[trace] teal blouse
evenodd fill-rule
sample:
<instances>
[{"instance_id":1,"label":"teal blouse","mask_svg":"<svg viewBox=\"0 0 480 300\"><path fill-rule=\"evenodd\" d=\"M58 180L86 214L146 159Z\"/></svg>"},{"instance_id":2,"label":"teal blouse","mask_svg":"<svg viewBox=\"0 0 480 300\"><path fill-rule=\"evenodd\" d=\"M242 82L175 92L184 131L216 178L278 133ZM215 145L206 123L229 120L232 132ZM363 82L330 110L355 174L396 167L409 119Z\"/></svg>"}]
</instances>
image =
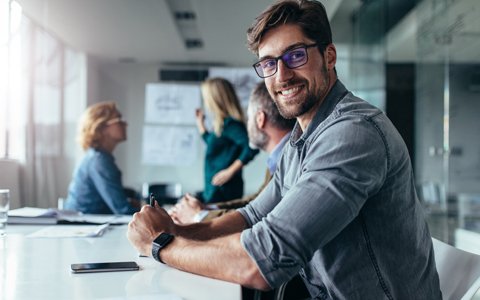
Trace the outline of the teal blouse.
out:
<instances>
[{"instance_id":1,"label":"teal blouse","mask_svg":"<svg viewBox=\"0 0 480 300\"><path fill-rule=\"evenodd\" d=\"M243 185L242 170L238 171L228 182L221 186L214 186L211 182L214 175L220 171L230 166L234 161L238 159L242 162L244 166L254 158L260 151L250 149L247 131L245 125L241 122L230 117L224 118L224 125L222 134L218 137L212 132L205 132L202 137L206 144L205 166L204 171L205 187L202 195L205 203L219 202L239 198L243 196Z\"/></svg>"}]
</instances>

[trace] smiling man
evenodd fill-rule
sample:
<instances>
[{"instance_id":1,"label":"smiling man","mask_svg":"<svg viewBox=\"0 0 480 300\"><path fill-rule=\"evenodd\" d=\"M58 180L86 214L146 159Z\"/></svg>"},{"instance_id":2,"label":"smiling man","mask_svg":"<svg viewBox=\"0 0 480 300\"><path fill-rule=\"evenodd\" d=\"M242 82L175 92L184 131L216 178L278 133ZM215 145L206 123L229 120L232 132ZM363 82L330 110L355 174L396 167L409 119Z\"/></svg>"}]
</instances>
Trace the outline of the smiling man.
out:
<instances>
[{"instance_id":1,"label":"smiling man","mask_svg":"<svg viewBox=\"0 0 480 300\"><path fill-rule=\"evenodd\" d=\"M353 95L336 77L336 50L332 42L330 25L323 5L317 1L288 0L276 2L261 14L248 31L249 48L260 58L254 67L258 75L263 79L282 116L297 120L272 180L260 195L246 207L209 222L185 226L175 225L166 212L158 207L144 207L133 219L129 226L128 236L133 245L144 254L151 254L158 260L180 269L261 289L275 288L298 274L302 277L312 297L316 299L441 299L441 295L431 239L421 206L417 198L410 159L405 144L392 124L382 111Z\"/></svg>"}]
</instances>

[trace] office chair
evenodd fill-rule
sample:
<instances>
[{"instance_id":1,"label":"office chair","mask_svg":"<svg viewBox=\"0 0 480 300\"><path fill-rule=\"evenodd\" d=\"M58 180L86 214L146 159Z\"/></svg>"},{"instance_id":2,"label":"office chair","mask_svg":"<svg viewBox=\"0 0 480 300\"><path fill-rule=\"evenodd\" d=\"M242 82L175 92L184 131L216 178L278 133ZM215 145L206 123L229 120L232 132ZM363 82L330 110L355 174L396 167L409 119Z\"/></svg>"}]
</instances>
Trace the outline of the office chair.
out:
<instances>
[{"instance_id":1,"label":"office chair","mask_svg":"<svg viewBox=\"0 0 480 300\"><path fill-rule=\"evenodd\" d=\"M299 300L306 299L304 300L310 299L310 295L301 277L298 275L274 290L274 300Z\"/></svg>"},{"instance_id":2,"label":"office chair","mask_svg":"<svg viewBox=\"0 0 480 300\"><path fill-rule=\"evenodd\" d=\"M253 298L245 298L243 299L264 300L305 300L310 299L310 295L302 279L298 274L289 281L284 283L280 286L270 291L265 292L257 290L254 290Z\"/></svg>"},{"instance_id":3,"label":"office chair","mask_svg":"<svg viewBox=\"0 0 480 300\"><path fill-rule=\"evenodd\" d=\"M128 187L124 187L124 191L127 197L127 198L131 198L140 200L141 198L141 196L139 192L132 188Z\"/></svg>"},{"instance_id":4,"label":"office chair","mask_svg":"<svg viewBox=\"0 0 480 300\"><path fill-rule=\"evenodd\" d=\"M157 201L160 205L171 204L175 204L182 195L182 191L181 184L177 183L144 183L142 187L142 196L144 200L149 201L150 194L152 193Z\"/></svg>"},{"instance_id":5,"label":"office chair","mask_svg":"<svg viewBox=\"0 0 480 300\"><path fill-rule=\"evenodd\" d=\"M432 238L435 255L436 265L440 281L440 287L443 295L443 299L454 300L460 299L465 300L472 299L475 294L480 287L480 255L464 251L449 245L434 238Z\"/></svg>"}]
</instances>

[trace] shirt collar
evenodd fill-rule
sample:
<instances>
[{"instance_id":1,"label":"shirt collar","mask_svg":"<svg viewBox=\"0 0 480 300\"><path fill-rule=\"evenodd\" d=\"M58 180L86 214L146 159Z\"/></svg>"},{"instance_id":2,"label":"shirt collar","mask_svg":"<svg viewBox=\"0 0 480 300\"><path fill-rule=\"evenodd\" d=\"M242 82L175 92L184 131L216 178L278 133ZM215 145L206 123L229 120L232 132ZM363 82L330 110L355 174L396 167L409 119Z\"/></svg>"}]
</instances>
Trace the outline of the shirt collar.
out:
<instances>
[{"instance_id":1,"label":"shirt collar","mask_svg":"<svg viewBox=\"0 0 480 300\"><path fill-rule=\"evenodd\" d=\"M348 91L342 83L337 79L331 90L329 92L310 123L306 129L304 133L297 121L291 133L290 142L291 146L295 147L297 146L301 147L312 133L318 126L322 122L330 115L340 100L344 98Z\"/></svg>"},{"instance_id":2,"label":"shirt collar","mask_svg":"<svg viewBox=\"0 0 480 300\"><path fill-rule=\"evenodd\" d=\"M291 132L288 132L274 148L270 154L269 155L267 161L267 166L270 172L270 174L274 174L277 166L278 159L286 143L289 139Z\"/></svg>"}]
</instances>

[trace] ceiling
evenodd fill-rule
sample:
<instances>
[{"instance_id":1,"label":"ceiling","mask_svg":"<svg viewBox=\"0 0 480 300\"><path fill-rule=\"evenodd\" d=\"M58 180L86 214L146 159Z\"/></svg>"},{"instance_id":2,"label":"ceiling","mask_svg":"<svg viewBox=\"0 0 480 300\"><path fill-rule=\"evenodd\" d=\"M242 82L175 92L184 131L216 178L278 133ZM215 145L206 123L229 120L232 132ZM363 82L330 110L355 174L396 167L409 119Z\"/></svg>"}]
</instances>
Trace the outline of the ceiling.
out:
<instances>
[{"instance_id":1,"label":"ceiling","mask_svg":"<svg viewBox=\"0 0 480 300\"><path fill-rule=\"evenodd\" d=\"M246 49L246 30L258 14L275 1L271 0L83 0L16 0L23 8L23 13L63 41L72 48L84 52L103 61L151 63L168 65L245 66L251 65L255 60L255 56ZM386 36L387 46L386 57L389 62L414 62L418 54L417 43L417 31L425 31L421 24L432 7L425 4L432 1L424 1L394 26ZM457 57L466 61L480 61L480 57L477 50L480 46L480 30L477 0L461 0L454 3L447 11L450 16L439 15L441 20L449 19L447 28L455 25L458 30L453 37L466 46L455 51ZM366 0L320 0L325 6L330 17L334 43L338 45L352 43L352 16ZM193 23L180 23L173 12L178 9L191 10L195 16ZM187 49L184 42L185 35L194 35L202 41L204 47ZM462 27L457 26L459 15L462 19ZM433 41L431 47L439 49ZM431 35L435 35L435 30L430 30Z\"/></svg>"},{"instance_id":2,"label":"ceiling","mask_svg":"<svg viewBox=\"0 0 480 300\"><path fill-rule=\"evenodd\" d=\"M23 7L23 13L73 48L87 53L102 60L113 61L129 61L144 63L152 63L194 65L198 64L213 65L244 66L249 65L255 61L255 56L246 49L246 30L258 14L274 1L266 0L100 0L15 0ZM180 7L189 7L196 15L195 30L203 42L203 47L199 49L186 49L177 21L170 8L173 4ZM333 1L322 1L326 7L329 16L335 16L339 8L352 9L352 3L360 3L360 0L337 0ZM341 7L342 2L348 3L345 8Z\"/></svg>"}]
</instances>

